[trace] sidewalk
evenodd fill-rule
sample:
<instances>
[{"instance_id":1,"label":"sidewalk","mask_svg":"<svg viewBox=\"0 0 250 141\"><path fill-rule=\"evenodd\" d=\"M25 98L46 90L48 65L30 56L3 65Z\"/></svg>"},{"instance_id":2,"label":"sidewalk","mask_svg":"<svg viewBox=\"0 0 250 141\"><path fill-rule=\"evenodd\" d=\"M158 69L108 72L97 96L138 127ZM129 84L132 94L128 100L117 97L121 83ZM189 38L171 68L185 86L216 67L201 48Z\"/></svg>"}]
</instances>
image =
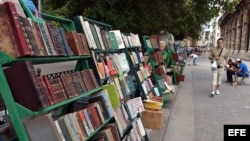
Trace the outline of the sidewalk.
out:
<instances>
[{"instance_id":1,"label":"sidewalk","mask_svg":"<svg viewBox=\"0 0 250 141\"><path fill-rule=\"evenodd\" d=\"M180 83L180 84L177 88L177 93L166 109L164 127L161 131L155 130L151 130L148 134L149 140L152 141L156 140L163 141L192 141L207 140L205 141L223 140L223 126L226 124L249 124L249 106L249 92L250 78L246 79L246 84L237 86L232 86L228 83L224 82L226 79L226 75L224 72L222 81L221 94L212 98L209 96L210 92L211 76L210 64L207 55L199 56L197 66L185 66L184 71L185 81ZM241 60L246 63L250 71L250 61ZM234 60L237 58L231 58ZM186 62L190 61L188 59Z\"/></svg>"},{"instance_id":2,"label":"sidewalk","mask_svg":"<svg viewBox=\"0 0 250 141\"><path fill-rule=\"evenodd\" d=\"M185 80L179 84L176 88L176 94L173 95L173 99L172 100L168 102L167 107L165 110L165 115L164 126L162 130L155 130L147 129L149 140L152 141L158 140L159 141L178 141L185 140L192 141L193 139L194 134L194 130L190 130L190 128L194 129L193 112L193 103L192 98L188 94L192 93L192 83L191 71L190 67L185 66L183 74L185 75ZM177 130L176 126L182 127Z\"/></svg>"}]
</instances>

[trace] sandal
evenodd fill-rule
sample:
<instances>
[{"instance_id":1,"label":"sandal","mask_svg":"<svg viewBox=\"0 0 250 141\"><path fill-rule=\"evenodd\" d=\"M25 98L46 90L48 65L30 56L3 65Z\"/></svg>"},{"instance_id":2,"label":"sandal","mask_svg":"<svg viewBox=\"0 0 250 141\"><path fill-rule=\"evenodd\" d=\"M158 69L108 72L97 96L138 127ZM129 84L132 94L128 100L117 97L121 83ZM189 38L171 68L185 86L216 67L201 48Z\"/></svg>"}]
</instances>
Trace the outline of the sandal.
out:
<instances>
[{"instance_id":1,"label":"sandal","mask_svg":"<svg viewBox=\"0 0 250 141\"><path fill-rule=\"evenodd\" d=\"M237 84L237 82L233 82L232 85L232 86L236 86Z\"/></svg>"}]
</instances>

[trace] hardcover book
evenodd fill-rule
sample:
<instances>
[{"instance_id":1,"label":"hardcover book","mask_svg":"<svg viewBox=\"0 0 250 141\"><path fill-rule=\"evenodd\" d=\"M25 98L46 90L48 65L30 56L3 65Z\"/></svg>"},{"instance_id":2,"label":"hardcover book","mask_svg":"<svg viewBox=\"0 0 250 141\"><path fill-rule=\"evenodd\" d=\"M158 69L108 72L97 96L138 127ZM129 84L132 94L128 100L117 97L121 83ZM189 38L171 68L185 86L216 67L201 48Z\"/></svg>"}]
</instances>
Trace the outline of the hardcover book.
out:
<instances>
[{"instance_id":1,"label":"hardcover book","mask_svg":"<svg viewBox=\"0 0 250 141\"><path fill-rule=\"evenodd\" d=\"M30 19L29 20L30 24L31 22L31 29L33 33L35 40L35 41L37 44L37 45L39 52L39 56L47 56L48 54L46 50L45 45L43 40L42 35L40 31L38 23L35 22Z\"/></svg>"},{"instance_id":2,"label":"hardcover book","mask_svg":"<svg viewBox=\"0 0 250 141\"><path fill-rule=\"evenodd\" d=\"M30 140L35 141L45 141L43 140L50 141L57 141L62 140L62 138L51 116L51 114L44 114L46 115L41 115L24 119L24 125L29 136Z\"/></svg>"},{"instance_id":3,"label":"hardcover book","mask_svg":"<svg viewBox=\"0 0 250 141\"><path fill-rule=\"evenodd\" d=\"M65 56L66 55L63 45L61 38L61 37L58 32L58 27L55 26L50 23L46 23L51 39L54 47L57 54L57 55L61 56Z\"/></svg>"},{"instance_id":4,"label":"hardcover book","mask_svg":"<svg viewBox=\"0 0 250 141\"><path fill-rule=\"evenodd\" d=\"M31 33L29 22L27 24L27 19L25 19L25 17L18 16L19 19L18 19L22 28L23 33L25 38L26 43L29 48L31 52L31 54L29 55L34 56L38 55L39 51L38 53L38 49L35 42L34 41L34 37L32 31Z\"/></svg>"},{"instance_id":5,"label":"hardcover book","mask_svg":"<svg viewBox=\"0 0 250 141\"><path fill-rule=\"evenodd\" d=\"M5 2L4 4L6 8L9 19L11 24L15 39L16 39L20 55L21 56L29 56L31 55L31 51L27 44L25 36L19 19L18 16L14 3L10 2Z\"/></svg>"},{"instance_id":6,"label":"hardcover book","mask_svg":"<svg viewBox=\"0 0 250 141\"><path fill-rule=\"evenodd\" d=\"M14 65L3 70L6 76L6 77L11 89L14 98L16 102L31 110L36 111L48 106L49 104L48 100L46 96L43 92L41 84L39 82L34 69L33 63L29 61L25 61L23 62L17 63ZM16 85L18 84L23 84L21 85Z\"/></svg>"},{"instance_id":7,"label":"hardcover book","mask_svg":"<svg viewBox=\"0 0 250 141\"><path fill-rule=\"evenodd\" d=\"M1 4L0 7L0 36L3 38L0 41L0 50L14 57L16 57L20 56L18 49L17 42L15 38L14 37L13 29L12 29L10 21L8 16L7 11L5 7L5 5Z\"/></svg>"}]
</instances>

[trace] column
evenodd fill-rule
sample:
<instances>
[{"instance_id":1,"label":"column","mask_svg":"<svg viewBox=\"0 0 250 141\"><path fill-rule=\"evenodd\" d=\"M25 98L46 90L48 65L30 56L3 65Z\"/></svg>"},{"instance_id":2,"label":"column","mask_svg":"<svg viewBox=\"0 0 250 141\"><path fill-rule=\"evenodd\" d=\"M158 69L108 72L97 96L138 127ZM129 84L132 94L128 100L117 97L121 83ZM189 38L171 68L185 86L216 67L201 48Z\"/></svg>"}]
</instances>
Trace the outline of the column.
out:
<instances>
[{"instance_id":1,"label":"column","mask_svg":"<svg viewBox=\"0 0 250 141\"><path fill-rule=\"evenodd\" d=\"M247 48L248 42L248 34L249 24L249 20L248 9L246 8L243 9L242 22L242 33L241 42L241 46L240 50L241 52L244 51L244 52L247 51L248 47Z\"/></svg>"}]
</instances>

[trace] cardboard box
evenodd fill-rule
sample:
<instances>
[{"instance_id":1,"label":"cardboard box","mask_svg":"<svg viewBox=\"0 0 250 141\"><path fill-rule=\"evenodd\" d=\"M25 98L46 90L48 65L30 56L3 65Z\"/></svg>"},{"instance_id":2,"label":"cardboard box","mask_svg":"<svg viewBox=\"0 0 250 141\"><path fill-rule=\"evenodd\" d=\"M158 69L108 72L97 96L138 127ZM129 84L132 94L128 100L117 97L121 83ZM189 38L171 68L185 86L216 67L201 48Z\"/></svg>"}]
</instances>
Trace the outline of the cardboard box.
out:
<instances>
[{"instance_id":1,"label":"cardboard box","mask_svg":"<svg viewBox=\"0 0 250 141\"><path fill-rule=\"evenodd\" d=\"M144 127L147 128L151 129L160 130L163 128L164 118L164 111L163 109L159 110L154 110L144 109L146 110L142 112L142 116L141 116Z\"/></svg>"}]
</instances>

